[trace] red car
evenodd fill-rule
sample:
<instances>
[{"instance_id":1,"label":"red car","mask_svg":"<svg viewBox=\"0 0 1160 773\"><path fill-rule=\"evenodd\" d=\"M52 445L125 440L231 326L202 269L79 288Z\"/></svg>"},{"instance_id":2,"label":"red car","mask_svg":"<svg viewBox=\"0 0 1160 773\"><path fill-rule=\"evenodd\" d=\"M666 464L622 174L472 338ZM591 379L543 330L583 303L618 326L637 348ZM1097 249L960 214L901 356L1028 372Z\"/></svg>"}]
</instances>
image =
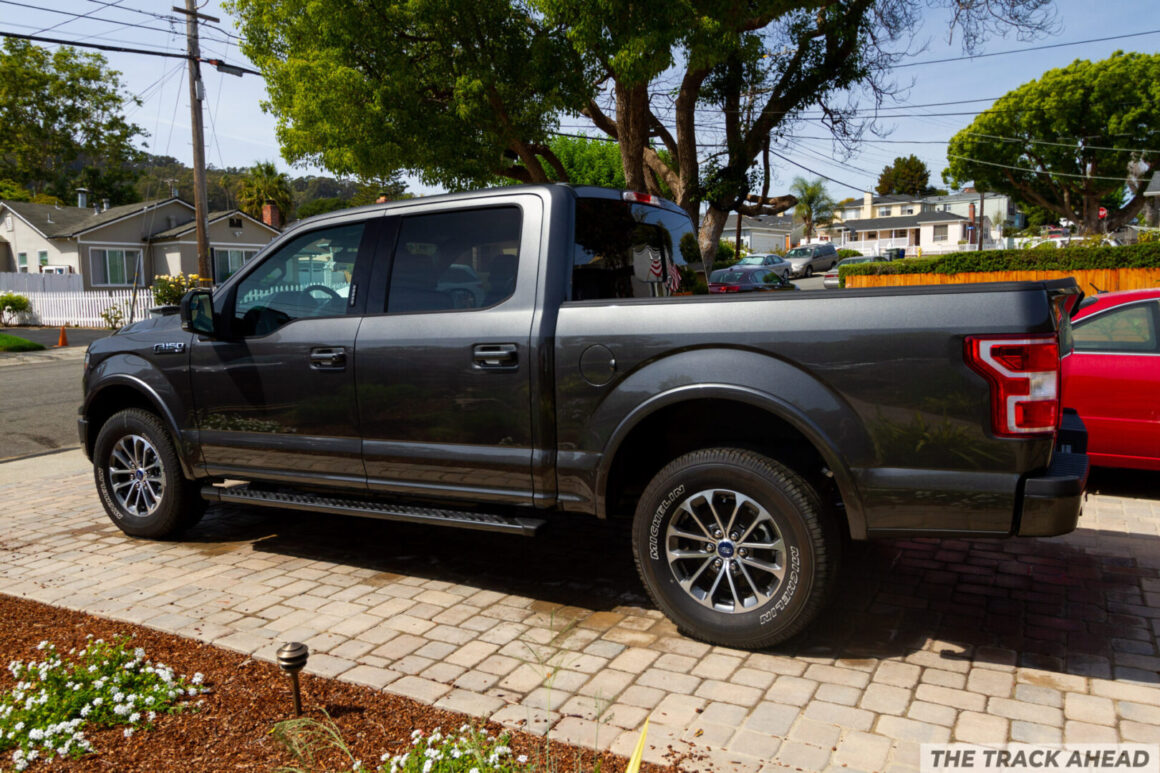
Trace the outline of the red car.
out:
<instances>
[{"instance_id":1,"label":"red car","mask_svg":"<svg viewBox=\"0 0 1160 773\"><path fill-rule=\"evenodd\" d=\"M1088 455L1092 465L1097 466L1160 470L1160 288L1154 289L1106 293L1086 298L1072 320L1073 351L1062 362L1063 405L1077 410L1089 433Z\"/></svg>"}]
</instances>

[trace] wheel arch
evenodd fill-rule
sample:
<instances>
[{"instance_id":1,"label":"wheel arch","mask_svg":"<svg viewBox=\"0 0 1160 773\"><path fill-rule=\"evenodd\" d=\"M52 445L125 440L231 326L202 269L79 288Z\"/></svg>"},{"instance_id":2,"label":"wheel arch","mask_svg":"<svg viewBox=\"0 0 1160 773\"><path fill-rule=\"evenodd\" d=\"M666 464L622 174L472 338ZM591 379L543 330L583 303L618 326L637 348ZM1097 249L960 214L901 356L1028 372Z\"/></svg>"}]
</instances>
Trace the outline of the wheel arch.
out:
<instances>
[{"instance_id":1,"label":"wheel arch","mask_svg":"<svg viewBox=\"0 0 1160 773\"><path fill-rule=\"evenodd\" d=\"M188 458L190 451L180 430L178 422L164 400L152 386L138 377L126 374L112 374L87 396L81 411L88 422L84 449L88 457L92 457L96 440L102 427L112 415L127 408L139 408L158 416L170 435L185 477L194 478L194 472Z\"/></svg>"},{"instance_id":2,"label":"wheel arch","mask_svg":"<svg viewBox=\"0 0 1160 773\"><path fill-rule=\"evenodd\" d=\"M613 515L621 498L642 487L673 458L700 448L731 445L763 453L800 472L812 485L822 488L820 467L827 468L843 508L837 514L845 519L850 536L858 540L866 538L866 524L857 483L844 456L828 433L796 406L785 399L753 387L734 384L701 384L678 386L654 396L637 406L613 431L596 475L597 515L602 518ZM662 445L664 452L651 457L643 451Z\"/></svg>"}]
</instances>

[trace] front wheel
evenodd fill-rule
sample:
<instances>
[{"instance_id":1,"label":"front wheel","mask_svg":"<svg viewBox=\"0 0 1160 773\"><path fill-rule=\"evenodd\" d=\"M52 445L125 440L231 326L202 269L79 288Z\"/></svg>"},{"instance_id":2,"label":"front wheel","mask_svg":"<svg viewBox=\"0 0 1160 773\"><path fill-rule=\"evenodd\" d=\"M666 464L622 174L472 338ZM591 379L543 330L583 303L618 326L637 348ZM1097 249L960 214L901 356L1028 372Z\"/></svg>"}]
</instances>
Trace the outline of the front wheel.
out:
<instances>
[{"instance_id":1,"label":"front wheel","mask_svg":"<svg viewBox=\"0 0 1160 773\"><path fill-rule=\"evenodd\" d=\"M96 440L93 457L95 481L101 501L111 520L124 532L132 536L158 539L171 536L196 524L204 513L206 506L192 483L183 477L179 461L167 431L155 415L141 409L126 409L111 416L101 428Z\"/></svg>"},{"instance_id":2,"label":"front wheel","mask_svg":"<svg viewBox=\"0 0 1160 773\"><path fill-rule=\"evenodd\" d=\"M813 274L812 264L807 264L804 270L803 275L804 278L810 278Z\"/></svg>"},{"instance_id":3,"label":"front wheel","mask_svg":"<svg viewBox=\"0 0 1160 773\"><path fill-rule=\"evenodd\" d=\"M770 458L742 449L714 448L689 453L671 462L652 480L639 501L634 520L633 545L639 574L654 603L686 634L710 643L741 648L762 648L781 643L803 630L823 607L837 578L839 540L836 525L824 518L818 495L803 478Z\"/></svg>"}]
</instances>

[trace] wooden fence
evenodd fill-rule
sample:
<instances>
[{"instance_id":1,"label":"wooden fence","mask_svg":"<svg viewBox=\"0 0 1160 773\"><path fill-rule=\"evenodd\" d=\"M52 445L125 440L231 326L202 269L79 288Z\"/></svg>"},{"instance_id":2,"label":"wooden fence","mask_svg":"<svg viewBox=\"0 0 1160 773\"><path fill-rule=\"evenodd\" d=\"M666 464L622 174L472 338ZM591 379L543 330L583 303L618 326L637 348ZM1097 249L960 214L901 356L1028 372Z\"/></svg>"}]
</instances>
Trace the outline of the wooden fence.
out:
<instances>
[{"instance_id":1,"label":"wooden fence","mask_svg":"<svg viewBox=\"0 0 1160 773\"><path fill-rule=\"evenodd\" d=\"M1160 269L1152 268L1062 271L1025 271L979 272L948 274L933 273L913 274L857 275L847 277L845 287L852 288L974 283L981 282L1033 281L1073 278L1085 293L1091 294L1097 291L1113 291L1156 288L1160 286Z\"/></svg>"},{"instance_id":2,"label":"wooden fence","mask_svg":"<svg viewBox=\"0 0 1160 773\"><path fill-rule=\"evenodd\" d=\"M135 304L131 290L116 290L81 292L24 292L19 294L29 298L32 310L20 316L17 323L31 325L95 327L106 327L107 323L100 315L115 305L122 310L122 324L127 324L130 319L139 320L148 316L150 307L155 306L151 289L145 288L137 291Z\"/></svg>"}]
</instances>

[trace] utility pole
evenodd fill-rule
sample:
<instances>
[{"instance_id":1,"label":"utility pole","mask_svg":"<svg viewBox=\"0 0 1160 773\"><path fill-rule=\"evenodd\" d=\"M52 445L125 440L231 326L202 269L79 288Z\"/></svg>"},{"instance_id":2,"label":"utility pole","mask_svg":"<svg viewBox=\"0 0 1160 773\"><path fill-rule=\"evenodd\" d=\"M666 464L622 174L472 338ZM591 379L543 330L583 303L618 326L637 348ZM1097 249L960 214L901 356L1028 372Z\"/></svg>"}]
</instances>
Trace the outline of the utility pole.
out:
<instances>
[{"instance_id":1,"label":"utility pole","mask_svg":"<svg viewBox=\"0 0 1160 773\"><path fill-rule=\"evenodd\" d=\"M205 165L202 103L204 96L204 87L201 79L199 62L200 54L198 31L199 19L218 23L221 19L197 13L195 0L186 0L185 9L173 5L171 9L186 16L188 67L188 75L193 135L193 160L196 233L199 277L202 285L213 284L213 270L209 254L207 189Z\"/></svg>"},{"instance_id":2,"label":"utility pole","mask_svg":"<svg viewBox=\"0 0 1160 773\"><path fill-rule=\"evenodd\" d=\"M977 222L978 244L977 251L983 251L983 226L984 218L985 196L985 192L980 189L979 196L979 214Z\"/></svg>"}]
</instances>

